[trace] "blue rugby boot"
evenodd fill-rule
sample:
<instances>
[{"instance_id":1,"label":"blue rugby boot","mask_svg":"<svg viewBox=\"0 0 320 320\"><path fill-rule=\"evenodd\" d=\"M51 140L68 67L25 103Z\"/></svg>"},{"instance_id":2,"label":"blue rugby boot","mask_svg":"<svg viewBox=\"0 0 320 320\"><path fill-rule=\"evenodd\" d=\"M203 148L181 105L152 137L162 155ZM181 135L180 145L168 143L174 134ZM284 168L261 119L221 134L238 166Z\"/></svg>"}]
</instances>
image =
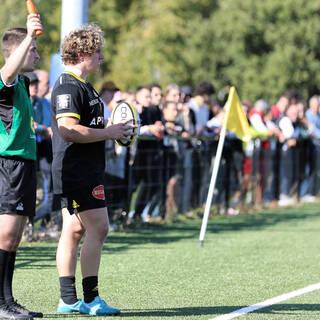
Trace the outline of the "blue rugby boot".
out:
<instances>
[{"instance_id":1,"label":"blue rugby boot","mask_svg":"<svg viewBox=\"0 0 320 320\"><path fill-rule=\"evenodd\" d=\"M80 310L81 305L84 303L82 299L79 299L76 303L72 304L68 304L64 303L62 299L60 297L59 303L57 308L57 312L62 313L75 312L79 312Z\"/></svg>"},{"instance_id":2,"label":"blue rugby boot","mask_svg":"<svg viewBox=\"0 0 320 320\"><path fill-rule=\"evenodd\" d=\"M107 303L98 296L97 296L92 302L88 303L83 302L80 307L80 313L84 314L95 315L119 315L121 310L108 306Z\"/></svg>"}]
</instances>

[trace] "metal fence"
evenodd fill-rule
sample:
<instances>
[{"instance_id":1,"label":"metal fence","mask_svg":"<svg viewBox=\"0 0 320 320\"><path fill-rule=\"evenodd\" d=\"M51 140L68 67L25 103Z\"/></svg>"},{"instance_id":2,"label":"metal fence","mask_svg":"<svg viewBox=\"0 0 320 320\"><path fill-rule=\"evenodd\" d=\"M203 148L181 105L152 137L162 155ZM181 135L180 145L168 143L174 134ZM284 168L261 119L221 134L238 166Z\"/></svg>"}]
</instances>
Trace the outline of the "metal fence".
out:
<instances>
[{"instance_id":1,"label":"metal fence","mask_svg":"<svg viewBox=\"0 0 320 320\"><path fill-rule=\"evenodd\" d=\"M161 140L142 136L135 147L128 149L109 143L106 149L106 194L108 206L111 211L135 212L134 216L139 217L147 211L149 215L156 214L163 218L172 213L180 213L184 214L191 210L203 207L206 199L218 141L214 138L184 138L172 136L166 136ZM280 204L289 204L306 198L313 199L318 193L320 180L319 167L319 142L310 138L296 140L295 145L291 142L280 143L275 140L265 140L255 139L245 148L240 140L227 138L225 142L212 204L219 206L221 212L225 212L229 208L234 208L240 205L249 207L256 206L265 206L272 202L276 202Z\"/></svg>"}]
</instances>

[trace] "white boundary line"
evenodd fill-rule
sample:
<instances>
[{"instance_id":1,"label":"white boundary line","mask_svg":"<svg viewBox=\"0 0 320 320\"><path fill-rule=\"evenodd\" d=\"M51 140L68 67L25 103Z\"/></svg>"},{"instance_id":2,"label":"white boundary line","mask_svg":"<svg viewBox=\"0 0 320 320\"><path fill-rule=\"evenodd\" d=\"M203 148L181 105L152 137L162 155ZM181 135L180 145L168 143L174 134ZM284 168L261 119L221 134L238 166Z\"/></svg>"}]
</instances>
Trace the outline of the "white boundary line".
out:
<instances>
[{"instance_id":1,"label":"white boundary line","mask_svg":"<svg viewBox=\"0 0 320 320\"><path fill-rule=\"evenodd\" d=\"M264 308L268 307L275 304L292 298L295 297L320 289L320 283L315 283L317 284L310 285L304 288L293 291L264 301L253 305L236 310L228 314L222 315L208 320L226 320L233 319L254 311Z\"/></svg>"}]
</instances>

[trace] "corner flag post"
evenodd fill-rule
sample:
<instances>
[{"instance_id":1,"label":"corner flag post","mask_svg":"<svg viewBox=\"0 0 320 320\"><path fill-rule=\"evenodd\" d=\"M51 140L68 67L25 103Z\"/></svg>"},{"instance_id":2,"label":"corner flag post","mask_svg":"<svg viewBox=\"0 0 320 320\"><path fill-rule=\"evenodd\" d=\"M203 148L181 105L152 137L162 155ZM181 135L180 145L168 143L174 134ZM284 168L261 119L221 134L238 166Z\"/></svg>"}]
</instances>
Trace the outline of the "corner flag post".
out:
<instances>
[{"instance_id":1,"label":"corner flag post","mask_svg":"<svg viewBox=\"0 0 320 320\"><path fill-rule=\"evenodd\" d=\"M223 125L221 130L220 135L218 146L210 183L202 224L200 234L200 247L204 246L203 245L205 235L209 216L212 199L217 177L219 167L224 143L226 132L228 130L234 132L239 139L246 143L251 139L251 134L248 121L244 112L242 108L240 100L236 92L235 87L232 86L229 91L228 99L225 106L226 110L224 118Z\"/></svg>"},{"instance_id":2,"label":"corner flag post","mask_svg":"<svg viewBox=\"0 0 320 320\"><path fill-rule=\"evenodd\" d=\"M220 135L218 146L214 163L214 165L211 177L208 194L205 207L204 215L203 217L199 241L200 239L200 247L204 246L203 245L205 235L208 221L208 217L209 217L213 194L217 178L223 148L226 132L226 128L224 125L221 130Z\"/></svg>"}]
</instances>

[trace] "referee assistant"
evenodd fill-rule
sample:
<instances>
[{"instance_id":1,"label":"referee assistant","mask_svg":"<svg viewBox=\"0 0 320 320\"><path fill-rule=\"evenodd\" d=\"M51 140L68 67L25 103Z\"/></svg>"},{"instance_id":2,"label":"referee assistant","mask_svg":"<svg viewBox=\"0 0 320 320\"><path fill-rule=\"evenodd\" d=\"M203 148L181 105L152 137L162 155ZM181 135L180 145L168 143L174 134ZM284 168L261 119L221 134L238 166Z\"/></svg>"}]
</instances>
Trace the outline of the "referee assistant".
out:
<instances>
[{"instance_id":1,"label":"referee assistant","mask_svg":"<svg viewBox=\"0 0 320 320\"><path fill-rule=\"evenodd\" d=\"M35 213L36 189L36 172L35 168L36 152L36 142L33 118L33 111L28 94L28 80L21 76L23 72L32 71L36 62L39 58L36 46L35 31L42 28L41 22L38 15L32 14L27 17L27 28L15 28L6 30L3 36L1 47L5 62L1 69L0 86L0 227L0 318L7 319L33 319L33 317L43 317L42 313L31 312L19 304L14 300L12 292L12 283L17 249L19 245L27 218L32 218Z\"/></svg>"}]
</instances>

